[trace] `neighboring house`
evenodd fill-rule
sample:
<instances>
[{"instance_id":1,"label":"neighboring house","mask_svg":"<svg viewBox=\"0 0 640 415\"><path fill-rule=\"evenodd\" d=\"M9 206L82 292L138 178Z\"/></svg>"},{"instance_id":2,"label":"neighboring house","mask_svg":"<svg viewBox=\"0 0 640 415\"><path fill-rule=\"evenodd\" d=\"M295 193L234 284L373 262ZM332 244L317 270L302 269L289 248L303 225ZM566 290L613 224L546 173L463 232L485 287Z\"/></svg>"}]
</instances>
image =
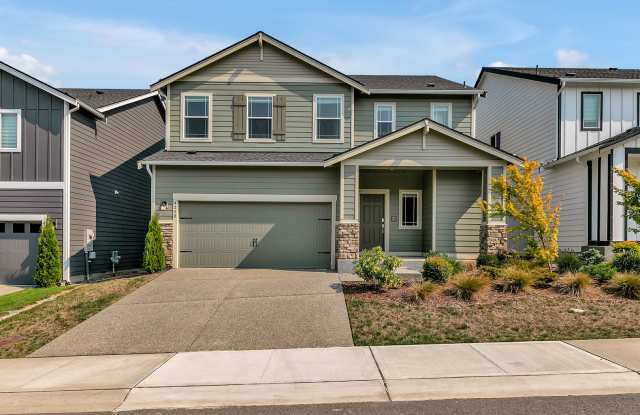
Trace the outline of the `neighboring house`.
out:
<instances>
[{"instance_id":1,"label":"neighboring house","mask_svg":"<svg viewBox=\"0 0 640 415\"><path fill-rule=\"evenodd\" d=\"M163 148L164 108L157 93L143 90L56 89L0 61L0 282L30 283L37 249L37 238L41 223L48 215L55 224L62 254L63 276L66 281L81 280L87 271L85 247L90 247L87 241L93 238L94 259L90 261L89 269L91 273L111 271L111 252L118 249L121 260L117 268L135 268L140 266L146 228L149 215L149 176L136 168L136 160Z\"/></svg>"},{"instance_id":2,"label":"neighboring house","mask_svg":"<svg viewBox=\"0 0 640 415\"><path fill-rule=\"evenodd\" d=\"M640 69L539 68L486 68L481 71L475 87L487 90L487 95L479 101L477 109L477 126L478 138L503 149L541 162L544 167L545 187L553 193L554 199L561 207L559 237L560 248L564 250L579 250L588 245L607 245L611 242L629 239L639 240L640 236L630 231L624 216L624 210L614 189L622 187L622 179L613 173L613 167L628 168L640 174L640 131L638 127L640 91Z\"/></svg>"},{"instance_id":3,"label":"neighboring house","mask_svg":"<svg viewBox=\"0 0 640 415\"><path fill-rule=\"evenodd\" d=\"M501 174L507 163L520 163L520 159L473 138L476 120L475 105L482 91L434 76L346 75L260 31L151 85L151 90L160 92L167 100L166 150L141 160L140 165L152 174L152 209L159 214L170 264L176 267L225 267L332 268L347 272L361 249L381 245L386 251L405 256L422 255L425 251L438 250L463 258L474 258L490 238L502 240L504 224L484 224L478 201L489 196L485 177Z\"/></svg>"}]
</instances>

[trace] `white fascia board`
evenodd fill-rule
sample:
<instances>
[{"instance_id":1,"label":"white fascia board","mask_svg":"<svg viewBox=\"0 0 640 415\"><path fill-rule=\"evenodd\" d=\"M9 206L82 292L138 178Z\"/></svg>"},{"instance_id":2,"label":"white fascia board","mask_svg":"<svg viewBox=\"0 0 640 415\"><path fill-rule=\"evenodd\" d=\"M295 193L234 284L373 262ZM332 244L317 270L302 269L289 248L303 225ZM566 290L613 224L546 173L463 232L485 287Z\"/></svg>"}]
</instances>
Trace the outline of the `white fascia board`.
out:
<instances>
[{"instance_id":1,"label":"white fascia board","mask_svg":"<svg viewBox=\"0 0 640 415\"><path fill-rule=\"evenodd\" d=\"M62 100L71 104L77 105L77 100L63 92L20 71L0 61L0 69L24 81L37 87Z\"/></svg>"},{"instance_id":2,"label":"white fascia board","mask_svg":"<svg viewBox=\"0 0 640 415\"><path fill-rule=\"evenodd\" d=\"M138 161L138 169L142 168L142 165L175 166L261 166L270 167L268 166L277 167L324 167L324 162L234 162L212 161Z\"/></svg>"},{"instance_id":3,"label":"white fascia board","mask_svg":"<svg viewBox=\"0 0 640 415\"><path fill-rule=\"evenodd\" d=\"M288 194L284 195L266 194L208 194L186 193L173 193L173 201L213 202L252 202L295 203L334 203L338 200L336 195L296 195Z\"/></svg>"},{"instance_id":4,"label":"white fascia board","mask_svg":"<svg viewBox=\"0 0 640 415\"><path fill-rule=\"evenodd\" d=\"M609 78L585 78L565 77L561 77L560 80L567 83L612 83L616 84L620 83L625 84L640 84L640 79L631 79Z\"/></svg>"},{"instance_id":5,"label":"white fascia board","mask_svg":"<svg viewBox=\"0 0 640 415\"><path fill-rule=\"evenodd\" d=\"M143 100L152 97L156 96L160 93L157 91L151 91L151 92L125 100L121 101L105 106L96 109L101 112L106 112L123 106Z\"/></svg>"},{"instance_id":6,"label":"white fascia board","mask_svg":"<svg viewBox=\"0 0 640 415\"><path fill-rule=\"evenodd\" d=\"M44 222L47 216L43 214L0 214L0 222Z\"/></svg>"},{"instance_id":7,"label":"white fascia board","mask_svg":"<svg viewBox=\"0 0 640 415\"><path fill-rule=\"evenodd\" d=\"M372 94L425 94L448 95L476 95L481 94L486 92L485 90L477 89L455 90L435 90L431 89L419 90L395 89L371 89L370 92Z\"/></svg>"},{"instance_id":8,"label":"white fascia board","mask_svg":"<svg viewBox=\"0 0 640 415\"><path fill-rule=\"evenodd\" d=\"M15 189L18 190L23 189L27 190L31 189L46 190L59 190L64 188L64 182L48 182L26 181L0 181L0 189L7 190L11 190Z\"/></svg>"}]
</instances>

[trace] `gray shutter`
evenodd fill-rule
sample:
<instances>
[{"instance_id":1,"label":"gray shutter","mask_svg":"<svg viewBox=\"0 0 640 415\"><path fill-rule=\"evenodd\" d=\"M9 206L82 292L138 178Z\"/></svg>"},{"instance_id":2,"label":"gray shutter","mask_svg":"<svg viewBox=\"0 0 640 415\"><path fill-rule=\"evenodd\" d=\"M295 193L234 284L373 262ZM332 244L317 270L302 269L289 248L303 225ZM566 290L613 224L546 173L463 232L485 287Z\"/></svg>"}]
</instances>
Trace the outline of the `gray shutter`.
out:
<instances>
[{"instance_id":1,"label":"gray shutter","mask_svg":"<svg viewBox=\"0 0 640 415\"><path fill-rule=\"evenodd\" d=\"M233 97L233 106L232 104L233 119L232 136L233 140L237 140L241 141L245 140L246 136L246 95L237 95Z\"/></svg>"},{"instance_id":2,"label":"gray shutter","mask_svg":"<svg viewBox=\"0 0 640 415\"><path fill-rule=\"evenodd\" d=\"M273 133L276 141L285 141L286 135L286 103L287 97L282 95L274 96L273 105L274 109L273 124Z\"/></svg>"}]
</instances>

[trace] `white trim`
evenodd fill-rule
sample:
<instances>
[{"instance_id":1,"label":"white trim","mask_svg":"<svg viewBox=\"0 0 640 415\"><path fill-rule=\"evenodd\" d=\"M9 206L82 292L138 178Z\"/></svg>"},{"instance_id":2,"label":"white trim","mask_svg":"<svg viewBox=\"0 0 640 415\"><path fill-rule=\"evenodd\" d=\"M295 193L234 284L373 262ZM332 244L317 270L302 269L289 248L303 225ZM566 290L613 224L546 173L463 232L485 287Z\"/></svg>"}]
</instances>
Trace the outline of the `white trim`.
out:
<instances>
[{"instance_id":1,"label":"white trim","mask_svg":"<svg viewBox=\"0 0 640 415\"><path fill-rule=\"evenodd\" d=\"M470 136L474 138L476 138L476 129L477 117L477 113L478 95L474 95L472 98L472 102L471 103L472 107L471 118L471 132Z\"/></svg>"},{"instance_id":2,"label":"white trim","mask_svg":"<svg viewBox=\"0 0 640 415\"><path fill-rule=\"evenodd\" d=\"M265 93L245 93L246 101L245 115L246 129L246 133L244 141L250 143L272 143L276 142L273 136L273 99L275 96L275 94ZM267 97L271 98L271 117L251 117L254 119L270 119L271 121L270 138L253 138L249 137L250 128L249 127L249 100L253 97L259 98L262 97Z\"/></svg>"},{"instance_id":3,"label":"white trim","mask_svg":"<svg viewBox=\"0 0 640 415\"><path fill-rule=\"evenodd\" d=\"M436 251L436 229L437 205L436 201L437 189L437 169L433 169L432 172L432 220L431 229L432 233L431 238L431 251Z\"/></svg>"},{"instance_id":4,"label":"white trim","mask_svg":"<svg viewBox=\"0 0 640 415\"><path fill-rule=\"evenodd\" d=\"M171 112L171 90L170 85L167 85L167 100L165 116L165 147L168 152L170 149L171 132L170 128Z\"/></svg>"},{"instance_id":5,"label":"white trim","mask_svg":"<svg viewBox=\"0 0 640 415\"><path fill-rule=\"evenodd\" d=\"M297 58L323 72L353 87L366 94L369 94L369 89L365 86L357 81L343 74L323 63L300 52L293 48L262 32L258 32L232 46L222 50L197 63L187 67L176 73L158 81L150 86L151 90L156 90L190 74L246 47L260 40L269 44Z\"/></svg>"},{"instance_id":6,"label":"white trim","mask_svg":"<svg viewBox=\"0 0 640 415\"><path fill-rule=\"evenodd\" d=\"M378 138L378 107L381 106L390 106L392 109L391 132L395 131L396 127L396 103L394 102L383 101L374 102L374 138Z\"/></svg>"},{"instance_id":7,"label":"white trim","mask_svg":"<svg viewBox=\"0 0 640 415\"><path fill-rule=\"evenodd\" d=\"M422 220L421 216L422 210L422 190L416 189L400 189L398 193L398 205L399 211L398 220L399 218L398 228L401 230L422 230ZM403 225L403 217L404 213L402 207L402 200L404 195L417 195L417 206L416 211L417 225Z\"/></svg>"},{"instance_id":8,"label":"white trim","mask_svg":"<svg viewBox=\"0 0 640 415\"><path fill-rule=\"evenodd\" d=\"M45 91L54 96L70 104L77 105L77 100L61 91L42 82L0 61L0 68L6 72Z\"/></svg>"},{"instance_id":9,"label":"white trim","mask_svg":"<svg viewBox=\"0 0 640 415\"><path fill-rule=\"evenodd\" d=\"M359 222L359 187L360 189L359 180L359 170L360 170L359 166L355 166L355 185L354 194L355 198L354 203L354 214L355 220Z\"/></svg>"},{"instance_id":10,"label":"white trim","mask_svg":"<svg viewBox=\"0 0 640 415\"><path fill-rule=\"evenodd\" d=\"M319 144L340 144L344 143L344 94L313 94L313 114L312 121L313 119L312 134L312 142ZM340 101L340 139L317 139L317 98L338 98ZM334 117L329 119L335 119Z\"/></svg>"},{"instance_id":11,"label":"white trim","mask_svg":"<svg viewBox=\"0 0 640 415\"><path fill-rule=\"evenodd\" d=\"M22 109L0 109L0 135L2 128L2 114L16 114L16 148L5 148L1 147L1 141L0 144L0 152L15 153L21 152L22 142Z\"/></svg>"},{"instance_id":12,"label":"white trim","mask_svg":"<svg viewBox=\"0 0 640 415\"><path fill-rule=\"evenodd\" d=\"M150 191L151 195L150 204L150 213L152 216L155 212L156 194L156 167L147 165L147 171L149 172L150 178Z\"/></svg>"},{"instance_id":13,"label":"white trim","mask_svg":"<svg viewBox=\"0 0 640 415\"><path fill-rule=\"evenodd\" d=\"M369 94L426 94L449 95L477 95L486 92L485 90L477 89L453 90L417 89L371 89Z\"/></svg>"},{"instance_id":14,"label":"white trim","mask_svg":"<svg viewBox=\"0 0 640 415\"><path fill-rule=\"evenodd\" d=\"M71 282L70 269L71 247L70 238L71 240L71 113L80 109L79 105L72 109L69 108L69 103L64 103L64 112L63 166L63 280Z\"/></svg>"},{"instance_id":15,"label":"white trim","mask_svg":"<svg viewBox=\"0 0 640 415\"><path fill-rule=\"evenodd\" d=\"M384 195L384 247L385 252L390 252L390 212L390 189L360 189L358 199L360 195L370 194L373 195Z\"/></svg>"},{"instance_id":16,"label":"white trim","mask_svg":"<svg viewBox=\"0 0 640 415\"><path fill-rule=\"evenodd\" d=\"M47 214L0 214L0 222L39 222L44 223L47 217Z\"/></svg>"},{"instance_id":17,"label":"white trim","mask_svg":"<svg viewBox=\"0 0 640 415\"><path fill-rule=\"evenodd\" d=\"M331 203L332 218L331 229L331 270L335 269L336 259L335 233L336 221L336 213L337 195L283 195L261 194L204 194L182 193L173 193L174 215L174 262L179 269L179 239L177 239L179 222L179 202L256 202L279 203Z\"/></svg>"},{"instance_id":18,"label":"white trim","mask_svg":"<svg viewBox=\"0 0 640 415\"><path fill-rule=\"evenodd\" d=\"M52 182L24 181L0 181L0 189L40 189L44 190L55 189L64 189L64 182Z\"/></svg>"},{"instance_id":19,"label":"white trim","mask_svg":"<svg viewBox=\"0 0 640 415\"><path fill-rule=\"evenodd\" d=\"M562 82L571 83L607 83L607 84L611 83L618 84L616 83L629 84L640 84L640 79L632 79L610 78L581 78L567 77L563 77L559 78Z\"/></svg>"},{"instance_id":20,"label":"white trim","mask_svg":"<svg viewBox=\"0 0 640 415\"><path fill-rule=\"evenodd\" d=\"M435 101L430 103L430 118L435 121L435 117L434 115L436 106L446 106L448 111L447 127L452 128L453 123L452 122L452 114L453 110L451 102Z\"/></svg>"},{"instance_id":21,"label":"white trim","mask_svg":"<svg viewBox=\"0 0 640 415\"><path fill-rule=\"evenodd\" d=\"M263 166L286 167L323 167L325 163L321 162L266 162L268 161L260 162L236 162L214 161L177 161L170 160L166 161L138 161L139 166L146 165L184 166Z\"/></svg>"},{"instance_id":22,"label":"white trim","mask_svg":"<svg viewBox=\"0 0 640 415\"><path fill-rule=\"evenodd\" d=\"M352 86L351 89L351 102L350 123L350 134L351 148L355 147L355 90Z\"/></svg>"},{"instance_id":23,"label":"white trim","mask_svg":"<svg viewBox=\"0 0 640 415\"><path fill-rule=\"evenodd\" d=\"M341 222L344 221L344 166L341 162L340 168L339 187L340 212L339 219Z\"/></svg>"},{"instance_id":24,"label":"white trim","mask_svg":"<svg viewBox=\"0 0 640 415\"><path fill-rule=\"evenodd\" d=\"M96 109L101 112L106 112L123 106L143 100L148 98L153 97L158 95L158 91L154 91L138 96L121 101L101 107Z\"/></svg>"},{"instance_id":25,"label":"white trim","mask_svg":"<svg viewBox=\"0 0 640 415\"><path fill-rule=\"evenodd\" d=\"M420 121L399 130L382 138L373 140L365 144L344 152L324 162L324 166L328 167L365 152L416 131L425 127L425 123ZM480 150L492 155L502 160L518 165L522 164L522 160L514 156L490 146L490 145L472 138L463 134L434 122L429 122L429 128ZM410 161L416 163L418 162Z\"/></svg>"},{"instance_id":26,"label":"white trim","mask_svg":"<svg viewBox=\"0 0 640 415\"><path fill-rule=\"evenodd\" d=\"M189 92L181 92L180 98L181 102L180 121L180 142L212 142L212 123L213 93L205 92L187 91ZM185 123L186 101L186 97L190 97L188 96L204 97L208 98L207 130L207 138L194 138L185 136L186 122ZM204 117L194 117L197 118L206 118Z\"/></svg>"},{"instance_id":27,"label":"white trim","mask_svg":"<svg viewBox=\"0 0 640 415\"><path fill-rule=\"evenodd\" d=\"M493 161L488 160L484 161L464 160L466 161L439 160L436 162L424 162L420 160L398 159L388 159L384 160L352 160L342 161L346 165L357 165L362 166L383 168L387 167L418 167L422 168L445 167L481 167L503 165L499 160Z\"/></svg>"}]
</instances>

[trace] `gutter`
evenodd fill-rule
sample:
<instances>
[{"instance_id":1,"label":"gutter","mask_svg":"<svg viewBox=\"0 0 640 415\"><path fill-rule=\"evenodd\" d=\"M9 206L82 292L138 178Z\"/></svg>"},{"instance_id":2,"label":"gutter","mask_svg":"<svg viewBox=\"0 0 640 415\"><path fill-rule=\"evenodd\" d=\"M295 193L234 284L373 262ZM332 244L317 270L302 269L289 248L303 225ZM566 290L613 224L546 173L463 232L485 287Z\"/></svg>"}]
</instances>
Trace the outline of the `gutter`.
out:
<instances>
[{"instance_id":1,"label":"gutter","mask_svg":"<svg viewBox=\"0 0 640 415\"><path fill-rule=\"evenodd\" d=\"M486 93L486 91L481 89L450 90L418 90L396 89L370 89L370 94L427 94L450 95L477 95Z\"/></svg>"},{"instance_id":2,"label":"gutter","mask_svg":"<svg viewBox=\"0 0 640 415\"><path fill-rule=\"evenodd\" d=\"M74 110L69 112L73 112L80 108L81 108L89 112L96 117L101 120L103 120L106 118L105 115L98 111L93 108L87 104L77 99L76 100L75 105L78 107Z\"/></svg>"},{"instance_id":3,"label":"gutter","mask_svg":"<svg viewBox=\"0 0 640 415\"><path fill-rule=\"evenodd\" d=\"M147 168L154 165L161 166L239 166L262 167L324 167L324 162L236 162L214 161L177 161L173 160L167 161L153 161L155 160L147 161L142 160L137 162L137 168L141 170L144 165Z\"/></svg>"}]
</instances>

